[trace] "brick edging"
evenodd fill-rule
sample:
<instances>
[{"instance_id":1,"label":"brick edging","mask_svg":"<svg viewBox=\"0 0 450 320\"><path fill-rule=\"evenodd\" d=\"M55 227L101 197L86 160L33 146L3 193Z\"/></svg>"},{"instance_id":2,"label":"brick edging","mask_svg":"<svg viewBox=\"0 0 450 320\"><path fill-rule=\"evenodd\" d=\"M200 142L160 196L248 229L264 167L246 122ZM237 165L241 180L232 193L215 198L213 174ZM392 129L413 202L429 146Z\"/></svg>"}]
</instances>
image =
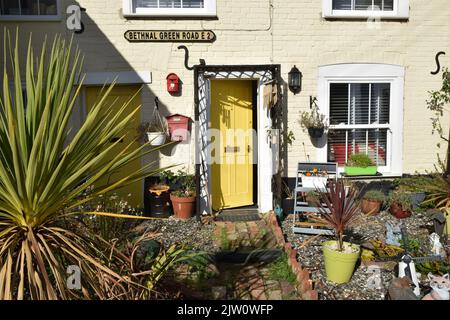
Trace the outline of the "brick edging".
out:
<instances>
[{"instance_id":1,"label":"brick edging","mask_svg":"<svg viewBox=\"0 0 450 320\"><path fill-rule=\"evenodd\" d=\"M284 235L282 230L278 223L276 215L272 210L268 216L267 220L268 224L271 228L275 236L278 245L283 248L288 257L288 263L297 277L297 281L296 288L299 295L301 299L306 300L318 300L318 292L313 289L312 280L310 279L310 275L309 271L301 266L297 259L298 251L292 247L292 244L285 241Z\"/></svg>"}]
</instances>

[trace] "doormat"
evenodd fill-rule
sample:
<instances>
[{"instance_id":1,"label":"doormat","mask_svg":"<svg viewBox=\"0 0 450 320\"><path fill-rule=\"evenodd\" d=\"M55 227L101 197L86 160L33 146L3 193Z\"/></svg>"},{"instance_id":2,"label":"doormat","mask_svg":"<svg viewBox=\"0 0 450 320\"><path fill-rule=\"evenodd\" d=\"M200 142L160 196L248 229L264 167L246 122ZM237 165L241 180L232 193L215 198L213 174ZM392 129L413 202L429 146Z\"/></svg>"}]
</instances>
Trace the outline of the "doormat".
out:
<instances>
[{"instance_id":1,"label":"doormat","mask_svg":"<svg viewBox=\"0 0 450 320\"><path fill-rule=\"evenodd\" d=\"M221 213L216 217L216 221L242 222L253 221L258 221L262 219L261 215L257 212L259 211L252 209L254 210L242 210L224 211Z\"/></svg>"}]
</instances>

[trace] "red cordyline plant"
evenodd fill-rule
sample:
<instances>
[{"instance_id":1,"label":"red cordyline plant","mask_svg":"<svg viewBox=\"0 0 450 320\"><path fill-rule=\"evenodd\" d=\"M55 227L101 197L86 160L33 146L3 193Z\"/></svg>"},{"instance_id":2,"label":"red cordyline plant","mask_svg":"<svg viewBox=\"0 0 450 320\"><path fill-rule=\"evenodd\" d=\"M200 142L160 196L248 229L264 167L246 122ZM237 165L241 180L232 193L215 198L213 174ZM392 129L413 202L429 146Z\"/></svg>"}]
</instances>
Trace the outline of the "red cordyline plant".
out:
<instances>
[{"instance_id":1,"label":"red cordyline plant","mask_svg":"<svg viewBox=\"0 0 450 320\"><path fill-rule=\"evenodd\" d=\"M322 221L334 229L335 231L338 243L338 251L344 251L343 240L344 232L354 223L357 216L361 211L359 204L359 191L351 186L347 193L344 182L340 180L338 181L331 180L328 184L328 191L318 190L320 197L318 203L319 213Z\"/></svg>"}]
</instances>

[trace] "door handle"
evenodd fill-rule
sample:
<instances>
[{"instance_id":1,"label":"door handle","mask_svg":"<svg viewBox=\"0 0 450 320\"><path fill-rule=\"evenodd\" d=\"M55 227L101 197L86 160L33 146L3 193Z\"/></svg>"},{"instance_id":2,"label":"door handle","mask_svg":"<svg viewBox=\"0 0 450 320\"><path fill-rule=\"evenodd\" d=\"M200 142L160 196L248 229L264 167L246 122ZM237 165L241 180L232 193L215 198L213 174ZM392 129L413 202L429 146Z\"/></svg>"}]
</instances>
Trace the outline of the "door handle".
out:
<instances>
[{"instance_id":1,"label":"door handle","mask_svg":"<svg viewBox=\"0 0 450 320\"><path fill-rule=\"evenodd\" d=\"M249 154L251 151L251 147L249 144L247 148L248 152Z\"/></svg>"},{"instance_id":2,"label":"door handle","mask_svg":"<svg viewBox=\"0 0 450 320\"><path fill-rule=\"evenodd\" d=\"M225 153L236 153L240 152L240 147L236 147L226 146L225 149Z\"/></svg>"}]
</instances>

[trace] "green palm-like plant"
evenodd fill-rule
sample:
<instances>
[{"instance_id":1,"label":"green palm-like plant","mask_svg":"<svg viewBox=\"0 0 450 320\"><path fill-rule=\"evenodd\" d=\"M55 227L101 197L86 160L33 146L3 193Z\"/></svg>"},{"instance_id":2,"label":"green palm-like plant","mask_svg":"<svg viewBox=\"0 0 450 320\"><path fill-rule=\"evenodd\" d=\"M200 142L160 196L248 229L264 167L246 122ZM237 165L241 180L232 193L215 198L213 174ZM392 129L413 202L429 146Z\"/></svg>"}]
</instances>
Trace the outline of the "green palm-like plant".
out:
<instances>
[{"instance_id":1,"label":"green palm-like plant","mask_svg":"<svg viewBox=\"0 0 450 320\"><path fill-rule=\"evenodd\" d=\"M82 59L79 50L72 50L72 42L67 43L57 35L49 52L45 42L39 57L35 59L30 37L26 59L26 68L22 71L19 56L18 33L14 44L9 33L5 31L4 54L3 92L0 97L0 283L0 299L28 299L111 298L111 289L128 280L106 266L105 259L99 260L99 252L91 237L61 222L69 215L75 214L80 206L98 196L138 181L146 176L158 174L162 169L154 169L154 162L149 164L121 179L102 186L100 179L115 172L134 160L157 149L145 144L136 149L127 144L117 155L112 149L121 141L110 143L114 137L123 136L127 122L138 112L138 107L130 114L124 114L129 101L117 111L105 100L115 85L105 87L80 128L69 141L69 120L74 109L82 84L75 86L75 81L81 70ZM80 266L82 274L82 291L70 291L66 285L66 270L69 265ZM80 196L85 189L95 186L87 197ZM23 79L25 84L25 100L22 94ZM104 279L108 279L106 286Z\"/></svg>"}]
</instances>

